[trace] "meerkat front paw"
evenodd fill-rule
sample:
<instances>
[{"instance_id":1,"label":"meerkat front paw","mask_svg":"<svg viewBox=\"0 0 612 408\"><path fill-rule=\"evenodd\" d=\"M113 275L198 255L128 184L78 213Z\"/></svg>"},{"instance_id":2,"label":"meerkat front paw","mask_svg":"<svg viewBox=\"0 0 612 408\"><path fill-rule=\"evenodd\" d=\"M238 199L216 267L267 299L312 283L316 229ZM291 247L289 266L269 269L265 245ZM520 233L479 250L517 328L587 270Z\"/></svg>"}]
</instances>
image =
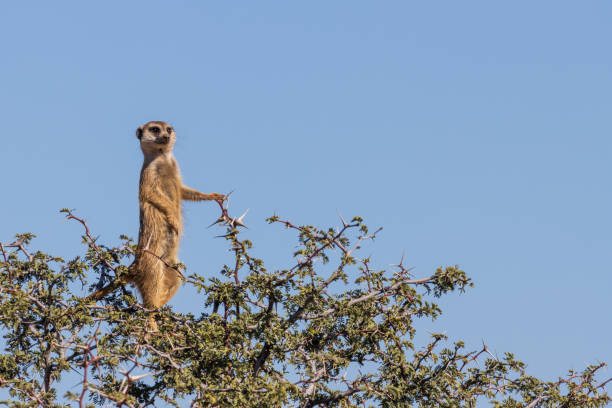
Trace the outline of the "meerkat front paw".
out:
<instances>
[{"instance_id":1,"label":"meerkat front paw","mask_svg":"<svg viewBox=\"0 0 612 408\"><path fill-rule=\"evenodd\" d=\"M210 200L211 200L223 202L226 198L226 196L222 194L216 193L211 193L209 194Z\"/></svg>"},{"instance_id":2,"label":"meerkat front paw","mask_svg":"<svg viewBox=\"0 0 612 408\"><path fill-rule=\"evenodd\" d=\"M170 227L177 232L179 232L180 228L180 224L179 220L175 217L167 217L167 221Z\"/></svg>"}]
</instances>

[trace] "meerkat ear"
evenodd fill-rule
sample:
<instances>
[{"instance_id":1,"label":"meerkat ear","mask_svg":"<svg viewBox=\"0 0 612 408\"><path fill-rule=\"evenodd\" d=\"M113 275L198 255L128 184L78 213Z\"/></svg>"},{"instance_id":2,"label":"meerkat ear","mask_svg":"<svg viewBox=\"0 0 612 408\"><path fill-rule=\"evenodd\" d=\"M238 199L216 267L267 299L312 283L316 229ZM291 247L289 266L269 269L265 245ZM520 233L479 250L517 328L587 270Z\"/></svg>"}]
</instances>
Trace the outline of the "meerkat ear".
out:
<instances>
[{"instance_id":1,"label":"meerkat ear","mask_svg":"<svg viewBox=\"0 0 612 408\"><path fill-rule=\"evenodd\" d=\"M137 138L140 139L141 139L143 131L143 127L141 126L137 129L136 134Z\"/></svg>"}]
</instances>

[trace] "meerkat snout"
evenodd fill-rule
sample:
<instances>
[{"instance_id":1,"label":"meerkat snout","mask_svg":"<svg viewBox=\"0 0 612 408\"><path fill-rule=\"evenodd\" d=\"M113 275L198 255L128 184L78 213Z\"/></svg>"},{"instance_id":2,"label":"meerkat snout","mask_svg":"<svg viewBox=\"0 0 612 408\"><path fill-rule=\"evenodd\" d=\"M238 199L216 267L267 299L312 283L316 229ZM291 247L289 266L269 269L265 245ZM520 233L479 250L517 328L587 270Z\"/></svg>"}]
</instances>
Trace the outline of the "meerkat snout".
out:
<instances>
[{"instance_id":1,"label":"meerkat snout","mask_svg":"<svg viewBox=\"0 0 612 408\"><path fill-rule=\"evenodd\" d=\"M153 121L141 126L137 130L136 135L140 142L141 148L143 152L150 159L158 155L171 152L176 138L176 134L173 128L165 122L157 121Z\"/></svg>"}]
</instances>

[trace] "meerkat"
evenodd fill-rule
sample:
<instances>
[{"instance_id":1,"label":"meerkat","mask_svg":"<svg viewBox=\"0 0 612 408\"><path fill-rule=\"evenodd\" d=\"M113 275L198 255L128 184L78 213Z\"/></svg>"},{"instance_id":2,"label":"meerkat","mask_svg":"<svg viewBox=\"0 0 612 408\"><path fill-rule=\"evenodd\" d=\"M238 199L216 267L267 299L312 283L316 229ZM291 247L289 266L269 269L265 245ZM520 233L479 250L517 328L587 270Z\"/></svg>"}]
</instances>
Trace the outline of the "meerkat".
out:
<instances>
[{"instance_id":1,"label":"meerkat","mask_svg":"<svg viewBox=\"0 0 612 408\"><path fill-rule=\"evenodd\" d=\"M134 283L142 297L143 305L147 308L159 308L168 302L174 295L180 286L181 278L179 271L174 267L178 262L179 241L182 231L181 200L199 201L210 200L223 201L226 196L216 193L204 193L183 185L178 165L172 152L177 135L171 125L161 121L151 121L139 127L136 132L144 156L144 160L140 175L139 190L140 224L137 247L134 260L125 278L120 282L116 282L92 294L90 298L98 300L125 283ZM153 330L157 330L157 326L152 315L149 323Z\"/></svg>"}]
</instances>

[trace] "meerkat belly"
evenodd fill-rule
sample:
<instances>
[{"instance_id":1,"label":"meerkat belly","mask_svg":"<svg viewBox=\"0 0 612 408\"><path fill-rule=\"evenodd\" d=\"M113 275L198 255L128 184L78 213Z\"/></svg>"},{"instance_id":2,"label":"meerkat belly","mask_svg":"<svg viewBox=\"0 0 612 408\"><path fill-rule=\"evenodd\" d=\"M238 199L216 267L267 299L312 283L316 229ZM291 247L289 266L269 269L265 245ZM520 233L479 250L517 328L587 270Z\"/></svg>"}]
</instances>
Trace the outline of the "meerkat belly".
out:
<instances>
[{"instance_id":1,"label":"meerkat belly","mask_svg":"<svg viewBox=\"0 0 612 408\"><path fill-rule=\"evenodd\" d=\"M173 226L169 223L166 215L153 205L146 203L141 210L139 244L146 248L158 248L173 235L177 235L177 233Z\"/></svg>"},{"instance_id":2,"label":"meerkat belly","mask_svg":"<svg viewBox=\"0 0 612 408\"><path fill-rule=\"evenodd\" d=\"M132 272L132 282L136 283L142 293L142 288L145 282L155 279L155 271L163 268L164 262L171 263L176 263L176 260L170 259L173 252L171 246L178 246L178 241L176 231L170 227L164 214L152 204L145 203L141 206L140 215L140 226L139 237L134 265Z\"/></svg>"},{"instance_id":3,"label":"meerkat belly","mask_svg":"<svg viewBox=\"0 0 612 408\"><path fill-rule=\"evenodd\" d=\"M159 236L162 254L164 258L173 262L177 262L175 258L178 248L178 243L182 230L181 198L180 193L180 186L178 177L169 177L174 173L173 169L163 168L157 170L160 172L159 176L161 193L170 201L171 205L172 218L177 221L177 225L173 225L168 222L166 217L163 224L164 228L159 232ZM164 170L170 173L165 175Z\"/></svg>"}]
</instances>

